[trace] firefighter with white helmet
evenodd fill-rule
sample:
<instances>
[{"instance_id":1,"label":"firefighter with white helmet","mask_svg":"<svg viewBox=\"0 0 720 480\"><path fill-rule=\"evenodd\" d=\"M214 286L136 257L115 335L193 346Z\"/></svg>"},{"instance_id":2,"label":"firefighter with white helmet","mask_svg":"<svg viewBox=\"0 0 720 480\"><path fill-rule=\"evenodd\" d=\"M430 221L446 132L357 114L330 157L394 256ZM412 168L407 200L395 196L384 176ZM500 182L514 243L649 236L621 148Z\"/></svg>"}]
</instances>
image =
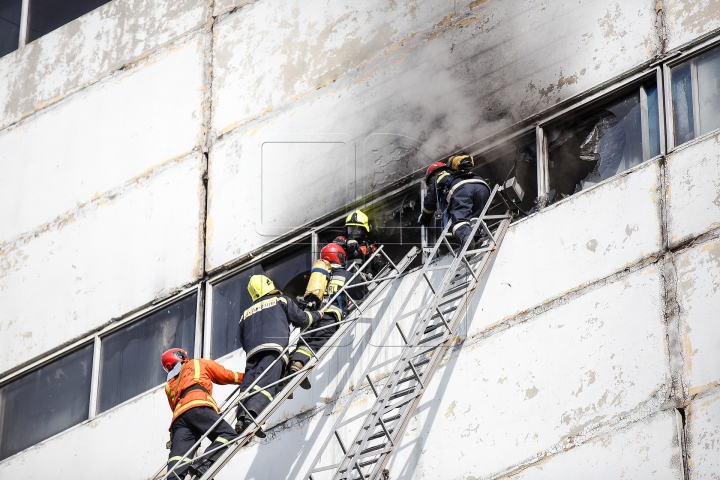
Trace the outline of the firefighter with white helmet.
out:
<instances>
[{"instance_id":1,"label":"firefighter with white helmet","mask_svg":"<svg viewBox=\"0 0 720 480\"><path fill-rule=\"evenodd\" d=\"M246 415L246 410L255 419L273 399L280 385L267 386L282 378L288 359L286 355L279 361L273 363L289 344L290 324L300 328L305 328L317 323L323 313L316 311L304 311L294 303L292 299L276 289L271 279L264 275L252 275L247 286L254 303L241 315L238 335L240 344L246 353L246 364L245 375L240 388L243 392L272 364L272 366L248 394L240 403L246 408L238 407L238 419L235 428L239 434L254 421ZM262 430L258 430L255 436L264 437Z\"/></svg>"}]
</instances>

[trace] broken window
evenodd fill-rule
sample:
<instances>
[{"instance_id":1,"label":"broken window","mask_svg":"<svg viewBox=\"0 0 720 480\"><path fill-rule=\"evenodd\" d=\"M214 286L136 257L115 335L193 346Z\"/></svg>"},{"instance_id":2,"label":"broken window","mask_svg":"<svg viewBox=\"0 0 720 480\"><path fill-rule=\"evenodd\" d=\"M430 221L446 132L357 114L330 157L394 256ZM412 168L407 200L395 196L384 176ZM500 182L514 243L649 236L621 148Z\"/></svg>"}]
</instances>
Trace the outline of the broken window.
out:
<instances>
[{"instance_id":1,"label":"broken window","mask_svg":"<svg viewBox=\"0 0 720 480\"><path fill-rule=\"evenodd\" d=\"M0 461L87 419L89 414L91 377L94 345L90 343L0 387Z\"/></svg>"},{"instance_id":2,"label":"broken window","mask_svg":"<svg viewBox=\"0 0 720 480\"><path fill-rule=\"evenodd\" d=\"M276 288L293 299L304 294L306 288L313 262L311 250L309 244L305 244L300 247L281 254L259 264L251 267L213 286L212 307L211 357L217 359L240 348L238 339L239 321L241 314L253 303L247 288L249 279L252 275L263 274L269 277L273 282Z\"/></svg>"},{"instance_id":3,"label":"broken window","mask_svg":"<svg viewBox=\"0 0 720 480\"><path fill-rule=\"evenodd\" d=\"M548 145L549 196L550 202L559 200L587 188L658 155L660 151L660 125L657 90L654 84L648 84L621 98L608 103L599 108L577 115L559 124L545 128Z\"/></svg>"},{"instance_id":4,"label":"broken window","mask_svg":"<svg viewBox=\"0 0 720 480\"><path fill-rule=\"evenodd\" d=\"M536 206L537 192L537 157L535 135L531 134L504 144L491 150L475 156L475 172L484 179L492 188L496 185L505 185L514 177L522 193L522 201L510 207L518 207L520 217L529 213ZM520 196L508 199L514 202L518 201Z\"/></svg>"},{"instance_id":5,"label":"broken window","mask_svg":"<svg viewBox=\"0 0 720 480\"><path fill-rule=\"evenodd\" d=\"M30 42L56 29L109 2L109 0L29 0L27 42Z\"/></svg>"},{"instance_id":6,"label":"broken window","mask_svg":"<svg viewBox=\"0 0 720 480\"><path fill-rule=\"evenodd\" d=\"M160 364L160 356L166 350L172 348L183 348L192 358L195 339L197 295L193 294L145 317L102 338L101 343L98 412L103 412L135 396L166 382L166 374Z\"/></svg>"},{"instance_id":7,"label":"broken window","mask_svg":"<svg viewBox=\"0 0 720 480\"><path fill-rule=\"evenodd\" d=\"M5 55L17 49L19 44L20 28L22 5L22 0L0 0L0 57Z\"/></svg>"},{"instance_id":8,"label":"broken window","mask_svg":"<svg viewBox=\"0 0 720 480\"><path fill-rule=\"evenodd\" d=\"M717 48L683 63L671 69L671 74L674 138L675 145L680 145L699 136L720 128L720 48Z\"/></svg>"}]
</instances>

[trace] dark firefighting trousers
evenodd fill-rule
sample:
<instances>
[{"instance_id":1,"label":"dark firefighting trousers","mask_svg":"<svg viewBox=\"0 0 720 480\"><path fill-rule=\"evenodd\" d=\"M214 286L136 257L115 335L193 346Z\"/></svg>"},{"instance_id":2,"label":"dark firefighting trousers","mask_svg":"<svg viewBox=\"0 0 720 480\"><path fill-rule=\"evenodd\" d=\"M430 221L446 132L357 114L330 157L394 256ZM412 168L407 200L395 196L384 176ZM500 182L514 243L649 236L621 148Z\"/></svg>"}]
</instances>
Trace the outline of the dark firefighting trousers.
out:
<instances>
[{"instance_id":1,"label":"dark firefighting trousers","mask_svg":"<svg viewBox=\"0 0 720 480\"><path fill-rule=\"evenodd\" d=\"M172 468L202 435L221 417L215 410L209 407L196 407L188 410L176 418L171 427L171 448L168 463L168 472ZM233 428L225 421L221 421L208 436L212 443L205 451L218 450L213 453L197 461L196 464L203 464L208 466L214 462L223 454L225 449L221 447L238 436ZM193 451L175 470L169 479L173 480L184 479L195 452Z\"/></svg>"},{"instance_id":2,"label":"dark firefighting trousers","mask_svg":"<svg viewBox=\"0 0 720 480\"><path fill-rule=\"evenodd\" d=\"M461 244L465 244L470 234L475 221L477 221L489 198L490 193L488 188L484 185L480 183L470 183L460 187L451 197L448 210L453 234ZM483 233L478 231L476 237Z\"/></svg>"},{"instance_id":3,"label":"dark firefighting trousers","mask_svg":"<svg viewBox=\"0 0 720 480\"><path fill-rule=\"evenodd\" d=\"M312 357L313 352L316 355L320 348L324 346L327 342L338 329L338 321L336 316L330 313L324 313L323 317L315 324L310 327L312 330L306 331L302 337L305 343L299 340L296 348L292 355L291 362L298 361L305 365ZM312 352L308 350L308 345L312 350ZM322 327L327 327L320 330L317 330Z\"/></svg>"},{"instance_id":4,"label":"dark firefighting trousers","mask_svg":"<svg viewBox=\"0 0 720 480\"><path fill-rule=\"evenodd\" d=\"M280 386L278 384L268 387L266 385L276 382L282 378L286 365L284 359L280 359L272 367L257 383L246 395L254 394L240 401L253 417L257 417L272 401ZM273 350L265 350L252 355L252 357L246 361L246 368L242 382L240 386L240 391L243 392L264 372L281 353ZM238 407L237 420L244 420L246 416L245 410L241 407Z\"/></svg>"}]
</instances>

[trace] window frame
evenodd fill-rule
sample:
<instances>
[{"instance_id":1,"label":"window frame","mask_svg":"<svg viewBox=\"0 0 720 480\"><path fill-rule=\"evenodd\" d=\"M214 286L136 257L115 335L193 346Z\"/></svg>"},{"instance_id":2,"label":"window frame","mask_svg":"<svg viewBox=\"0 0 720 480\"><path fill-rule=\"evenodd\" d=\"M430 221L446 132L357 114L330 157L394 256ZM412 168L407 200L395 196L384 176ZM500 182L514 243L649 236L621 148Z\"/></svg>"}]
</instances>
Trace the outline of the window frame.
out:
<instances>
[{"instance_id":1,"label":"window frame","mask_svg":"<svg viewBox=\"0 0 720 480\"><path fill-rule=\"evenodd\" d=\"M659 112L665 116L666 143L667 147L666 152L660 152L666 154L672 153L677 148L689 144L707 136L715 135L718 128L699 136L699 99L697 73L697 58L703 54L715 49L720 49L720 36L716 34L710 39L701 42L684 50L680 49L669 55L661 62L663 82L664 104L664 112ZM690 62L693 111L693 126L696 133L693 139L678 145L675 138L673 114L672 79L671 69L687 62Z\"/></svg>"}]
</instances>

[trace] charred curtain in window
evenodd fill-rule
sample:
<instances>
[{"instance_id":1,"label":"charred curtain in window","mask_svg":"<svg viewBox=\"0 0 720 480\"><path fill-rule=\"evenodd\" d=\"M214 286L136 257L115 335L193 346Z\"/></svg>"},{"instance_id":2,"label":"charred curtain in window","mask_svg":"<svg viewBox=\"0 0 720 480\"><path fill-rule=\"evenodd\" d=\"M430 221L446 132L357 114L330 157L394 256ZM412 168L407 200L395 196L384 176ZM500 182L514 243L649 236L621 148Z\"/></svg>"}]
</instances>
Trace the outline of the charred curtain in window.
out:
<instances>
[{"instance_id":1,"label":"charred curtain in window","mask_svg":"<svg viewBox=\"0 0 720 480\"><path fill-rule=\"evenodd\" d=\"M659 153L659 121L657 103L657 94L655 86L643 87L628 96L561 124L547 129L549 164L550 196L552 200L559 200L589 187L643 162Z\"/></svg>"}]
</instances>

